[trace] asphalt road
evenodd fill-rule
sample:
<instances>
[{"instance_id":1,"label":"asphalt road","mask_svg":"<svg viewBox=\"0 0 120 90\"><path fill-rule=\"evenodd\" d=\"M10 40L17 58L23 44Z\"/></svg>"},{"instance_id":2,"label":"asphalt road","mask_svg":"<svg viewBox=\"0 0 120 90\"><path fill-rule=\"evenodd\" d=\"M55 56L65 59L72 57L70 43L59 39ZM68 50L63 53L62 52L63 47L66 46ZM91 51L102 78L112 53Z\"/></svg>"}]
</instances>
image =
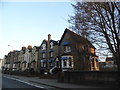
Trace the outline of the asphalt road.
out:
<instances>
[{"instance_id":1,"label":"asphalt road","mask_svg":"<svg viewBox=\"0 0 120 90\"><path fill-rule=\"evenodd\" d=\"M6 89L10 90L8 89L13 90L17 90L19 89L24 90L22 89L26 90L28 89L31 90L47 90L45 88L38 86L36 86L32 84L22 81L18 79L6 77L2 77L2 90L8 90Z\"/></svg>"}]
</instances>

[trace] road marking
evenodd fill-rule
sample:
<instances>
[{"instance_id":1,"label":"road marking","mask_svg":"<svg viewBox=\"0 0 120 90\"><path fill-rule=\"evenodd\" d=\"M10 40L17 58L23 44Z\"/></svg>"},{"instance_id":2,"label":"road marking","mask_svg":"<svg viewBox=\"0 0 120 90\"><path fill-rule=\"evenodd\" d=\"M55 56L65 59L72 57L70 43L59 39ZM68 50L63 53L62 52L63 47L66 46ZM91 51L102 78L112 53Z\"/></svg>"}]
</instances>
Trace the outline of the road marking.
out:
<instances>
[{"instance_id":1,"label":"road marking","mask_svg":"<svg viewBox=\"0 0 120 90\"><path fill-rule=\"evenodd\" d=\"M3 77L14 80L27 84L38 88L45 88L37 85L26 82L19 79L14 78L6 76L3 76Z\"/></svg>"}]
</instances>

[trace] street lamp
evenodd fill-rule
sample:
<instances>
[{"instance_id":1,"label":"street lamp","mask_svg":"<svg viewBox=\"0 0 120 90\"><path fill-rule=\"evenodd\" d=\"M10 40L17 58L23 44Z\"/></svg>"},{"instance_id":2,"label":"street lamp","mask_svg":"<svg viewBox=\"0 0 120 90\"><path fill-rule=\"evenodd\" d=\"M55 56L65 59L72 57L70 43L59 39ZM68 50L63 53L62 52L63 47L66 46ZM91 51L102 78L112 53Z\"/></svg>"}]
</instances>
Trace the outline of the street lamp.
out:
<instances>
[{"instance_id":1,"label":"street lamp","mask_svg":"<svg viewBox=\"0 0 120 90\"><path fill-rule=\"evenodd\" d=\"M13 51L14 49L14 47L10 45L7 45L12 48Z\"/></svg>"}]
</instances>

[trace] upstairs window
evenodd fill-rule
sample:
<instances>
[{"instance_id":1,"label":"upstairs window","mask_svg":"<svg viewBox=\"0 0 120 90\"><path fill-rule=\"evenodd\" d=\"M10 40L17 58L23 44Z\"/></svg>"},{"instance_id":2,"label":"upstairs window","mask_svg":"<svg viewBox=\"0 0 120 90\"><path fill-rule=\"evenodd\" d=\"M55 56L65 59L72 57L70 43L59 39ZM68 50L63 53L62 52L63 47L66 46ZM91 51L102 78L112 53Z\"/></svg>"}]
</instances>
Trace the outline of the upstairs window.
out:
<instances>
[{"instance_id":1,"label":"upstairs window","mask_svg":"<svg viewBox=\"0 0 120 90\"><path fill-rule=\"evenodd\" d=\"M53 52L51 52L49 53L50 57L53 57Z\"/></svg>"},{"instance_id":2,"label":"upstairs window","mask_svg":"<svg viewBox=\"0 0 120 90\"><path fill-rule=\"evenodd\" d=\"M43 44L42 46L42 50L46 50L46 44Z\"/></svg>"},{"instance_id":3,"label":"upstairs window","mask_svg":"<svg viewBox=\"0 0 120 90\"><path fill-rule=\"evenodd\" d=\"M45 58L45 53L42 53L42 58Z\"/></svg>"},{"instance_id":4,"label":"upstairs window","mask_svg":"<svg viewBox=\"0 0 120 90\"><path fill-rule=\"evenodd\" d=\"M50 45L50 49L54 48L53 47L53 42L51 42Z\"/></svg>"},{"instance_id":5,"label":"upstairs window","mask_svg":"<svg viewBox=\"0 0 120 90\"><path fill-rule=\"evenodd\" d=\"M71 52L71 47L69 46L64 46L64 51L67 52Z\"/></svg>"}]
</instances>

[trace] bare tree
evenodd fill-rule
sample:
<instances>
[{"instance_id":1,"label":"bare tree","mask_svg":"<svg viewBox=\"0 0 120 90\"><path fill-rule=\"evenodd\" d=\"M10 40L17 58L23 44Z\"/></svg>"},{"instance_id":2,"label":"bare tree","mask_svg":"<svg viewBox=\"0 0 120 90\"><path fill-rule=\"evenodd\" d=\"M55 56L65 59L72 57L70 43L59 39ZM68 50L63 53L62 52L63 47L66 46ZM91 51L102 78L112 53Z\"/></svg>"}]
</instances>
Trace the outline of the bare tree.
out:
<instances>
[{"instance_id":1,"label":"bare tree","mask_svg":"<svg viewBox=\"0 0 120 90\"><path fill-rule=\"evenodd\" d=\"M97 48L99 48L101 52L104 50L109 50L113 55L117 63L118 69L119 71L120 69L120 2L77 2L74 6L72 3L72 7L73 5L75 11L75 15L74 16L70 16L70 20L67 21L71 24L72 24L71 26L72 30L73 30L77 33L88 39L93 43L95 44Z\"/></svg>"}]
</instances>

